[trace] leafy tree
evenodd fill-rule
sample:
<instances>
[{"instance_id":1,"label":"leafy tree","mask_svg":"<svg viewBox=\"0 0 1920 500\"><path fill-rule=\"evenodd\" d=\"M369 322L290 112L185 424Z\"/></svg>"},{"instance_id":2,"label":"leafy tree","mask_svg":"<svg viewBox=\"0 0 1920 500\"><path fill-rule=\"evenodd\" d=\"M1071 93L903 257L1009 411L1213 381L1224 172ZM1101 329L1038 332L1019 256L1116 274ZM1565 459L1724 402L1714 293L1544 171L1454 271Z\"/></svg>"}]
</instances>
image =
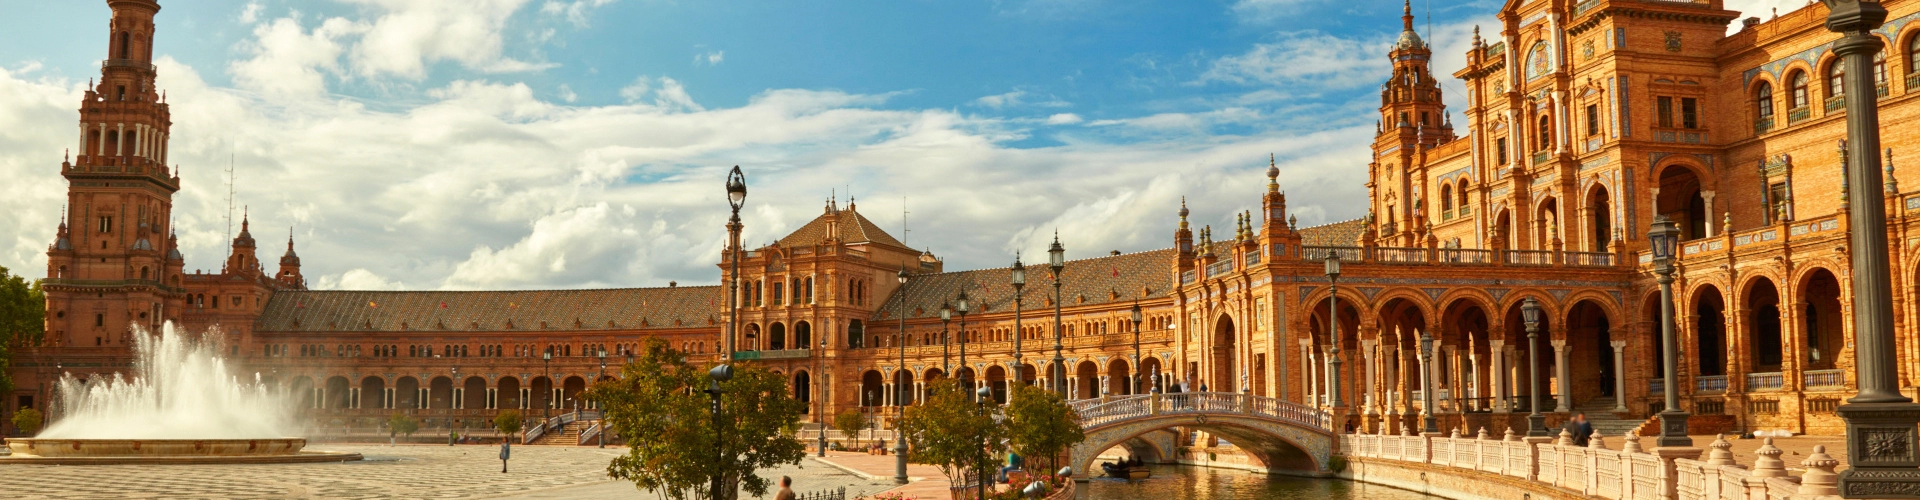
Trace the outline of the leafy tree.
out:
<instances>
[{"instance_id":1,"label":"leafy tree","mask_svg":"<svg viewBox=\"0 0 1920 500\"><path fill-rule=\"evenodd\" d=\"M1008 431L1011 445L1016 452L1031 462L1044 458L1049 467L1045 470L1050 472L1058 469L1058 456L1069 448L1085 440L1084 431L1075 414L1059 394L1026 384L1015 384L1014 394L1006 410Z\"/></svg>"},{"instance_id":2,"label":"leafy tree","mask_svg":"<svg viewBox=\"0 0 1920 500\"><path fill-rule=\"evenodd\" d=\"M907 408L898 426L912 446L914 462L938 466L952 484L964 484L964 476L967 470L992 471L995 457L1005 450L1006 428L995 421L992 406L973 402L967 389L950 379L937 379L928 384L928 394L923 404Z\"/></svg>"},{"instance_id":3,"label":"leafy tree","mask_svg":"<svg viewBox=\"0 0 1920 500\"><path fill-rule=\"evenodd\" d=\"M511 436L519 432L522 427L522 415L516 410L512 409L508 409L497 414L493 421L494 428L503 433Z\"/></svg>"},{"instance_id":4,"label":"leafy tree","mask_svg":"<svg viewBox=\"0 0 1920 500\"><path fill-rule=\"evenodd\" d=\"M842 432L843 436L853 439L857 446L859 440L859 434L867 428L868 422L865 415L857 408L850 408L834 417L834 427Z\"/></svg>"},{"instance_id":5,"label":"leafy tree","mask_svg":"<svg viewBox=\"0 0 1920 500\"><path fill-rule=\"evenodd\" d=\"M9 372L13 348L19 346L37 345L43 340L45 321L45 298L38 280L30 282L23 277L10 274L7 268L0 266L0 394L10 393L13 387Z\"/></svg>"},{"instance_id":6,"label":"leafy tree","mask_svg":"<svg viewBox=\"0 0 1920 500\"><path fill-rule=\"evenodd\" d=\"M708 369L686 363L686 354L657 339L647 342L642 355L622 368L622 378L597 382L581 398L602 402L607 423L622 435L649 437L629 440L627 453L614 459L607 468L609 476L633 482L636 486L676 500L706 498L735 499L743 487L750 495L763 496L772 482L755 472L759 469L800 462L806 447L793 436L806 405L790 397L784 377L765 368L751 365L736 365L731 380L721 383L721 410L717 420L711 412ZM721 480L720 495L710 495L711 480L717 475Z\"/></svg>"},{"instance_id":7,"label":"leafy tree","mask_svg":"<svg viewBox=\"0 0 1920 500\"><path fill-rule=\"evenodd\" d=\"M17 430L25 434L30 435L36 434L43 422L43 417L41 413L30 407L21 409L15 413L12 422Z\"/></svg>"},{"instance_id":8,"label":"leafy tree","mask_svg":"<svg viewBox=\"0 0 1920 500\"><path fill-rule=\"evenodd\" d=\"M398 413L391 416L388 421L390 432L410 437L411 434L418 431L420 426L419 422L413 418L405 414Z\"/></svg>"}]
</instances>

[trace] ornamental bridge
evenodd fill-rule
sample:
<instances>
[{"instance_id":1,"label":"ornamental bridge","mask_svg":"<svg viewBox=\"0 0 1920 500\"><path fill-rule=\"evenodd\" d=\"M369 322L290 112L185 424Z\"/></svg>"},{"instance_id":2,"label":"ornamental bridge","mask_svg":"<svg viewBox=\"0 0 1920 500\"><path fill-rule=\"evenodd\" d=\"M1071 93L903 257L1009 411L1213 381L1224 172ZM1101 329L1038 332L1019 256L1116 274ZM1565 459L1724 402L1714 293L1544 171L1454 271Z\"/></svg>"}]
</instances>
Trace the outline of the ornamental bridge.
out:
<instances>
[{"instance_id":1,"label":"ornamental bridge","mask_svg":"<svg viewBox=\"0 0 1920 500\"><path fill-rule=\"evenodd\" d=\"M1326 465L1337 443L1330 414L1299 403L1248 394L1212 392L1190 392L1079 400L1068 404L1079 416L1087 439L1070 451L1071 465L1086 476L1095 475L1095 457L1114 446L1123 446L1133 454L1152 462L1173 459L1177 440L1166 438L1164 431L1177 427L1202 430L1224 438L1264 463L1270 472L1318 475L1330 473Z\"/></svg>"}]
</instances>

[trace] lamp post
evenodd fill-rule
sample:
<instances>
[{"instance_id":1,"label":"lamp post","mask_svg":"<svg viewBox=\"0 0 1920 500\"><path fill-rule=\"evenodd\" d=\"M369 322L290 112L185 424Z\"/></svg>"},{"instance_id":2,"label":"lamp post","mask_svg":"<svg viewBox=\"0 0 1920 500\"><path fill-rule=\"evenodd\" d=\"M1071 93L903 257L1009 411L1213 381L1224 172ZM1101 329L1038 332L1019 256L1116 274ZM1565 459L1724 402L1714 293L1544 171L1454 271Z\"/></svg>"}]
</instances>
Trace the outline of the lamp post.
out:
<instances>
[{"instance_id":1,"label":"lamp post","mask_svg":"<svg viewBox=\"0 0 1920 500\"><path fill-rule=\"evenodd\" d=\"M1434 393L1431 357L1433 342L1430 330L1422 330L1419 341L1420 350L1418 354L1422 369L1422 400L1423 408L1422 433L1438 433L1437 420L1434 403Z\"/></svg>"},{"instance_id":2,"label":"lamp post","mask_svg":"<svg viewBox=\"0 0 1920 500\"><path fill-rule=\"evenodd\" d=\"M964 289L958 295L955 302L956 310L960 316L960 337L959 362L962 370L969 370L970 368L967 362L966 348L968 341L968 337L966 327L966 317L970 310L969 299ZM962 382L971 385L972 379L962 379Z\"/></svg>"},{"instance_id":3,"label":"lamp post","mask_svg":"<svg viewBox=\"0 0 1920 500\"><path fill-rule=\"evenodd\" d=\"M1678 352L1679 348L1675 326L1674 298L1672 288L1675 252L1680 229L1665 215L1659 215L1654 218L1648 237L1656 278L1661 290L1661 340L1663 349L1664 391L1665 408L1659 415L1661 422L1660 435L1656 442L1659 447L1692 447L1692 440L1687 435L1688 413L1681 409L1678 400ZM1538 407L1537 398L1533 404Z\"/></svg>"},{"instance_id":4,"label":"lamp post","mask_svg":"<svg viewBox=\"0 0 1920 500\"><path fill-rule=\"evenodd\" d=\"M952 308L948 303L943 302L939 311L939 316L942 322L941 340L943 349L942 363L942 372L945 376L952 377L954 374L951 369L949 356L951 343L948 328L953 312Z\"/></svg>"},{"instance_id":5,"label":"lamp post","mask_svg":"<svg viewBox=\"0 0 1920 500\"><path fill-rule=\"evenodd\" d=\"M601 419L601 429L596 435L596 448L604 448L604 441L607 430L606 427L606 422L603 416ZM607 351L602 346L598 351L598 355L600 366L600 371L599 376L604 379L605 375Z\"/></svg>"},{"instance_id":6,"label":"lamp post","mask_svg":"<svg viewBox=\"0 0 1920 500\"><path fill-rule=\"evenodd\" d=\"M1330 282L1329 337L1331 344L1331 354L1329 376L1331 380L1329 393L1330 397L1330 407L1336 409L1342 406L1341 398L1340 369L1342 362L1340 355L1341 334L1338 328L1337 287L1337 281L1341 273L1341 261L1337 252L1329 249L1325 262L1325 273Z\"/></svg>"},{"instance_id":7,"label":"lamp post","mask_svg":"<svg viewBox=\"0 0 1920 500\"><path fill-rule=\"evenodd\" d=\"M1013 355L1015 359L1016 370L1022 365L1021 361L1023 356L1022 340L1024 336L1024 331L1022 327L1022 291L1025 284L1025 268L1016 252L1016 259L1011 268L1011 283L1015 291L1014 299L1015 309L1015 330ZM1020 374L1016 371L1015 378L1019 378Z\"/></svg>"},{"instance_id":8,"label":"lamp post","mask_svg":"<svg viewBox=\"0 0 1920 500\"><path fill-rule=\"evenodd\" d=\"M987 457L985 451L989 445L987 441L987 436L982 434L981 458L976 465L976 473L979 492L979 500L986 500L989 478L988 480L989 468L988 462L991 457ZM992 400L991 387L982 387L973 392L983 414L990 414L989 406Z\"/></svg>"},{"instance_id":9,"label":"lamp post","mask_svg":"<svg viewBox=\"0 0 1920 500\"><path fill-rule=\"evenodd\" d=\"M450 409L458 406L456 401L449 401L449 417L445 420L448 426L449 446L453 446L455 443L453 424L451 415L454 411ZM458 366L450 367L451 378L450 385L458 383ZM456 385L450 387L450 392L449 396L451 397L452 388L459 387Z\"/></svg>"},{"instance_id":10,"label":"lamp post","mask_svg":"<svg viewBox=\"0 0 1920 500\"><path fill-rule=\"evenodd\" d=\"M728 321L726 333L727 356L721 363L730 363L734 355L737 326L737 305L739 301L739 274L740 242L742 225L739 213L743 205L747 192L744 176L737 164L729 174L726 183L726 191L732 214L726 227L729 233L728 261L730 262L728 304Z\"/></svg>"},{"instance_id":11,"label":"lamp post","mask_svg":"<svg viewBox=\"0 0 1920 500\"><path fill-rule=\"evenodd\" d=\"M912 389L906 385L906 368L905 364L907 336L906 332L907 300L906 288L910 276L904 267L896 274L901 288L900 299L900 311L898 340L899 348L899 364L896 379L895 397L894 402L897 410L894 433L896 462L896 474L894 478L896 484L905 484L909 481L906 472L907 468L906 445L903 434L898 431L898 419L904 416L905 401Z\"/></svg>"},{"instance_id":12,"label":"lamp post","mask_svg":"<svg viewBox=\"0 0 1920 500\"><path fill-rule=\"evenodd\" d=\"M1540 410L1539 395L1541 391L1538 366L1538 332L1540 325L1541 308L1535 298L1527 296L1522 305L1522 316L1528 339L1529 382L1530 386L1528 426L1527 436L1532 437L1551 437L1545 425L1545 417Z\"/></svg>"},{"instance_id":13,"label":"lamp post","mask_svg":"<svg viewBox=\"0 0 1920 500\"><path fill-rule=\"evenodd\" d=\"M1867 444L1847 446L1849 468L1839 478L1840 494L1850 497L1872 493L1885 493L1908 498L1920 497L1920 463L1912 451L1920 447L1920 435L1916 435L1916 422L1920 422L1920 406L1898 392L1891 277L1886 226L1884 180L1880 170L1880 127L1871 59L1885 46L1872 32L1882 26L1888 14L1880 2L1864 0L1822 0L1830 9L1826 22L1827 29L1844 35L1832 49L1840 56L1847 72L1844 82L1846 98L1848 203L1853 294L1853 321L1857 348L1855 372L1859 392L1835 410L1846 424L1849 442Z\"/></svg>"},{"instance_id":14,"label":"lamp post","mask_svg":"<svg viewBox=\"0 0 1920 500\"><path fill-rule=\"evenodd\" d=\"M722 391L720 383L730 380L732 374L732 370L729 364L720 364L709 371L710 384L706 392L710 395L711 405L710 410L713 422L714 440L714 445L716 456L716 465L726 460L727 452L723 439L722 431L725 427L723 423L721 399ZM724 476L722 472L716 472L711 480L710 492L712 500L730 500L733 495L723 493L724 485ZM725 470L724 466L718 470Z\"/></svg>"},{"instance_id":15,"label":"lamp post","mask_svg":"<svg viewBox=\"0 0 1920 500\"><path fill-rule=\"evenodd\" d=\"M545 395L549 400L549 405L543 405L543 414L542 425L546 425L548 419L550 419L550 410L553 406L554 402L552 396L552 387L553 381L551 369L550 370L552 356L551 345L542 353L543 363L543 376L549 378L549 387Z\"/></svg>"},{"instance_id":16,"label":"lamp post","mask_svg":"<svg viewBox=\"0 0 1920 500\"><path fill-rule=\"evenodd\" d=\"M1055 342L1052 375L1058 393L1065 399L1066 393L1065 372L1062 339L1064 329L1061 316L1062 298L1061 294L1062 280L1062 272L1064 268L1064 249L1060 242L1056 231L1054 240L1049 248L1049 266L1053 274L1054 302Z\"/></svg>"},{"instance_id":17,"label":"lamp post","mask_svg":"<svg viewBox=\"0 0 1920 500\"><path fill-rule=\"evenodd\" d=\"M1142 371L1141 366L1142 362L1140 340L1140 326L1143 320L1142 310L1136 300L1130 310L1134 336L1134 350L1133 369L1130 393L1137 394L1141 392Z\"/></svg>"},{"instance_id":18,"label":"lamp post","mask_svg":"<svg viewBox=\"0 0 1920 500\"><path fill-rule=\"evenodd\" d=\"M814 380L813 384L815 387L816 419L820 425L818 453L817 457L824 457L828 445L826 434L827 430L826 425L825 398L826 390L820 380ZM819 351L816 355L816 379L824 379L824 353L827 346L827 341L823 337L819 343Z\"/></svg>"}]
</instances>

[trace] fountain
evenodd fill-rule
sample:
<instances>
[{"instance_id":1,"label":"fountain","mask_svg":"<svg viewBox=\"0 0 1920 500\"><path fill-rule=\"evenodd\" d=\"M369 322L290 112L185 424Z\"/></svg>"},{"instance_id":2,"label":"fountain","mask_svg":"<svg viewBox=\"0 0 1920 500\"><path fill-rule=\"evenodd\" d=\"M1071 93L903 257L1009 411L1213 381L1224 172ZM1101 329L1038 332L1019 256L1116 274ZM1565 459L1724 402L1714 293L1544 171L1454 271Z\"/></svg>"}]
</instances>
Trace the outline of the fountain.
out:
<instances>
[{"instance_id":1,"label":"fountain","mask_svg":"<svg viewBox=\"0 0 1920 500\"><path fill-rule=\"evenodd\" d=\"M141 330L135 332L135 358L130 378L116 373L111 379L80 380L67 373L58 381L58 418L35 438L12 438L5 440L12 454L0 463L112 464L119 463L270 463L360 460L358 453L303 451L307 441L286 431L296 427L293 404L287 395L259 381L257 374L244 383L229 370L217 342L195 340L168 322L157 336Z\"/></svg>"}]
</instances>

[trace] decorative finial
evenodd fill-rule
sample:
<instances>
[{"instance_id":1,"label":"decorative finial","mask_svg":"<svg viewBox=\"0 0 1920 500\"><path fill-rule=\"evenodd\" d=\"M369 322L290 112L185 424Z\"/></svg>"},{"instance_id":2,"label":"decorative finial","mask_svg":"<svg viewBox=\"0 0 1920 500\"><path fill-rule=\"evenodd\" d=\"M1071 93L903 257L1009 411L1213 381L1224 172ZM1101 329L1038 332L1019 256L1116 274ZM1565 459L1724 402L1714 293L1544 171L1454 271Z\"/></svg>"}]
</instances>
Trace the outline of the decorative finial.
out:
<instances>
[{"instance_id":1,"label":"decorative finial","mask_svg":"<svg viewBox=\"0 0 1920 500\"><path fill-rule=\"evenodd\" d=\"M1297 215L1293 215L1289 214L1288 223L1290 229L1297 229Z\"/></svg>"},{"instance_id":2,"label":"decorative finial","mask_svg":"<svg viewBox=\"0 0 1920 500\"><path fill-rule=\"evenodd\" d=\"M1892 148L1888 147L1885 152L1885 157L1886 161L1884 171L1886 190L1888 194L1898 194L1897 182L1894 175L1895 173Z\"/></svg>"}]
</instances>

